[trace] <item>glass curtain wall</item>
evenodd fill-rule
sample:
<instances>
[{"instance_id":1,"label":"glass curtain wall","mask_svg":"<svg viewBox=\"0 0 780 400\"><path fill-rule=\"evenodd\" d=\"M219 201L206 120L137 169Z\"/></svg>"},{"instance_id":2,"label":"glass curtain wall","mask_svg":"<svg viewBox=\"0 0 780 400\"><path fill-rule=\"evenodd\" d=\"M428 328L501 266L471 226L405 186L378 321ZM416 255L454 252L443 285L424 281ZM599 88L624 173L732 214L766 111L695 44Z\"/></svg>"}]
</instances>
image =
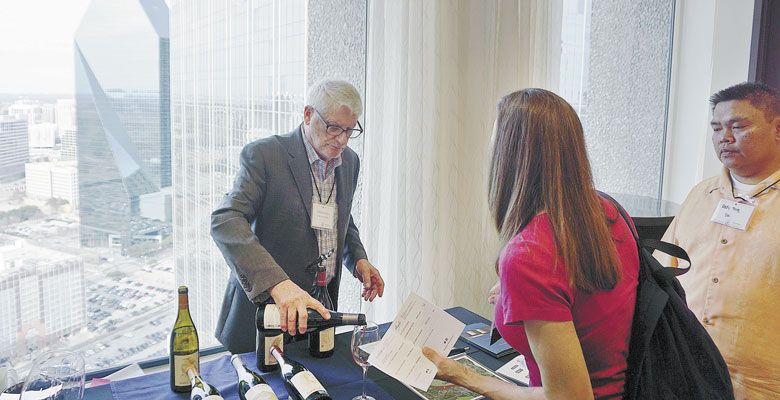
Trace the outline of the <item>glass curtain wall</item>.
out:
<instances>
[{"instance_id":1,"label":"glass curtain wall","mask_svg":"<svg viewBox=\"0 0 780 400\"><path fill-rule=\"evenodd\" d=\"M306 55L305 36L307 3L303 0L200 1L172 0L171 6L171 109L174 210L174 250L176 283L190 286L190 308L204 347L218 344L213 335L230 270L210 237L210 215L228 191L239 168L240 150L249 142L270 135L289 132L301 122L305 88Z\"/></svg>"}]
</instances>

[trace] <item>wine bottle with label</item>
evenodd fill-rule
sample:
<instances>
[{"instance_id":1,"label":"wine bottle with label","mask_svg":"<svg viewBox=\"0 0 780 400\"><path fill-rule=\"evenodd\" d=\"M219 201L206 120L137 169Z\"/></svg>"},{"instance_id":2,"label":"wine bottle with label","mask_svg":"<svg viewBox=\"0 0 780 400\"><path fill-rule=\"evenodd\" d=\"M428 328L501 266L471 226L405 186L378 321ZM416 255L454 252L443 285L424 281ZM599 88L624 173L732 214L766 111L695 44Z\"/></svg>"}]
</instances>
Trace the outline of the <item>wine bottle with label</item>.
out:
<instances>
[{"instance_id":1,"label":"wine bottle with label","mask_svg":"<svg viewBox=\"0 0 780 400\"><path fill-rule=\"evenodd\" d=\"M279 329L280 318L277 307L275 313L271 311L266 318L266 310L269 305L277 306L270 304L266 304L258 306L256 317L257 336L256 337L256 353L257 367L260 371L267 372L272 371L278 368L278 364L275 358L271 355L270 350L271 346L276 345L283 349L284 341L284 332Z\"/></svg>"},{"instance_id":2,"label":"wine bottle with label","mask_svg":"<svg viewBox=\"0 0 780 400\"><path fill-rule=\"evenodd\" d=\"M330 400L332 399L325 389L315 376L301 364L285 357L283 352L278 346L271 346L271 353L278 362L282 379L291 397L298 400Z\"/></svg>"},{"instance_id":3,"label":"wine bottle with label","mask_svg":"<svg viewBox=\"0 0 780 400\"><path fill-rule=\"evenodd\" d=\"M191 317L188 305L188 289L185 285L178 288L178 314L170 335L169 352L170 386L174 392L189 392L191 388L191 382L187 370L192 369L199 372L199 343L197 331Z\"/></svg>"},{"instance_id":4,"label":"wine bottle with label","mask_svg":"<svg viewBox=\"0 0 780 400\"><path fill-rule=\"evenodd\" d=\"M334 352L335 336L335 326L316 328L308 334L308 347L310 355L317 358L324 358L332 356ZM327 309L333 309L333 303L327 288L326 275L326 268L320 263L317 270L316 277L312 293L312 297L321 303Z\"/></svg>"},{"instance_id":5,"label":"wine bottle with label","mask_svg":"<svg viewBox=\"0 0 780 400\"><path fill-rule=\"evenodd\" d=\"M345 313L329 310L331 318L327 320L315 310L307 309L308 320L307 325L307 333L318 328L334 327L346 325L366 325L366 320L365 314L359 313ZM257 325L259 329L262 325L263 329L280 329L280 311L276 304L271 303L261 307L262 313L259 309L257 316Z\"/></svg>"},{"instance_id":6,"label":"wine bottle with label","mask_svg":"<svg viewBox=\"0 0 780 400\"><path fill-rule=\"evenodd\" d=\"M24 382L19 382L5 389L0 395L0 400L16 400L20 399L22 387L24 386Z\"/></svg>"},{"instance_id":7,"label":"wine bottle with label","mask_svg":"<svg viewBox=\"0 0 780 400\"><path fill-rule=\"evenodd\" d=\"M191 368L187 370L187 374L190 379L191 385L190 400L223 400L219 392L215 387L210 385L199 376L198 372Z\"/></svg>"},{"instance_id":8,"label":"wine bottle with label","mask_svg":"<svg viewBox=\"0 0 780 400\"><path fill-rule=\"evenodd\" d=\"M240 400L279 400L272 389L264 379L258 374L250 370L243 364L238 355L231 355L231 362L238 376L238 391Z\"/></svg>"}]
</instances>

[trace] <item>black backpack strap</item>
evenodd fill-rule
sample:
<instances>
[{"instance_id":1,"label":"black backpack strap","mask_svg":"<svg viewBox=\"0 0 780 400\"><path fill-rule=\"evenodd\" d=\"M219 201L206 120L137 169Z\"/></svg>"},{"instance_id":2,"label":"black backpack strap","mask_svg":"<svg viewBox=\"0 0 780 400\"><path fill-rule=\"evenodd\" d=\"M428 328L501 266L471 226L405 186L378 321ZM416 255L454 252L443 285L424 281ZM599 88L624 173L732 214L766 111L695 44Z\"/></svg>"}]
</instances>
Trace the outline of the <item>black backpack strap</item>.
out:
<instances>
[{"instance_id":1,"label":"black backpack strap","mask_svg":"<svg viewBox=\"0 0 780 400\"><path fill-rule=\"evenodd\" d=\"M669 274L673 276L679 276L686 273L690 269L691 263L690 258L685 250L676 245L655 239L640 239L630 217L623 207L613 198L604 192L596 191L600 196L610 201L615 207L631 231L641 252L644 249L650 252L651 256L653 251L657 250L673 257L687 261L688 266L684 268L680 267L664 267L665 274Z\"/></svg>"},{"instance_id":2,"label":"black backpack strap","mask_svg":"<svg viewBox=\"0 0 780 400\"><path fill-rule=\"evenodd\" d=\"M598 195L610 201L617 210L630 229L638 245L640 243L640 239L636 230L632 222L632 220L628 215L624 208L613 198L609 195L601 191L597 191Z\"/></svg>"},{"instance_id":3,"label":"black backpack strap","mask_svg":"<svg viewBox=\"0 0 780 400\"><path fill-rule=\"evenodd\" d=\"M656 250L681 260L687 261L688 265L685 267L665 267L663 270L675 276L679 276L686 273L690 269L691 261L686 251L679 246L655 239L641 239L640 244L641 248Z\"/></svg>"}]
</instances>

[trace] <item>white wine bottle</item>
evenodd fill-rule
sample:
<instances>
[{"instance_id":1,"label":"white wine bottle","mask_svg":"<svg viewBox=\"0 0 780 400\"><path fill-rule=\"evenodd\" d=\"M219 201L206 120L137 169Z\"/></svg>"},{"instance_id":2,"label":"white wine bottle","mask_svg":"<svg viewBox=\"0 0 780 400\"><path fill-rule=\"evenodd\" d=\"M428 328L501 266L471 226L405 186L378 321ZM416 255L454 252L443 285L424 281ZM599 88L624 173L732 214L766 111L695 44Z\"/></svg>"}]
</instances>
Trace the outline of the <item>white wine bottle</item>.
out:
<instances>
[{"instance_id":1,"label":"white wine bottle","mask_svg":"<svg viewBox=\"0 0 780 400\"><path fill-rule=\"evenodd\" d=\"M189 392L191 388L191 381L187 371L191 369L199 372L199 346L198 335L190 314L188 304L188 290L186 286L180 286L178 289L178 314L170 335L169 354L170 384L171 389L175 392Z\"/></svg>"},{"instance_id":2,"label":"white wine bottle","mask_svg":"<svg viewBox=\"0 0 780 400\"><path fill-rule=\"evenodd\" d=\"M284 343L284 332L279 329L279 313L277 308L275 314L277 319L274 322L264 317L265 313L265 308L269 305L260 305L257 310L256 319L257 334L256 339L256 355L257 367L260 371L267 372L278 369L278 364L276 360L270 353L270 349L274 344L283 349ZM274 312L270 312L269 318L273 318ZM266 325L275 326L275 328L266 328Z\"/></svg>"},{"instance_id":3,"label":"white wine bottle","mask_svg":"<svg viewBox=\"0 0 780 400\"><path fill-rule=\"evenodd\" d=\"M331 326L316 329L309 333L308 338L308 347L310 355L316 358L325 358L333 355L335 347L335 326ZM323 305L327 309L334 309L333 304L326 283L326 268L320 263L317 269L316 277L313 288L312 297Z\"/></svg>"},{"instance_id":4,"label":"white wine bottle","mask_svg":"<svg viewBox=\"0 0 780 400\"><path fill-rule=\"evenodd\" d=\"M325 389L315 376L301 364L293 360L286 358L280 348L276 346L271 346L271 353L276 359L280 367L281 376L291 398L299 400L330 400L332 399Z\"/></svg>"},{"instance_id":5,"label":"white wine bottle","mask_svg":"<svg viewBox=\"0 0 780 400\"><path fill-rule=\"evenodd\" d=\"M191 384L190 400L223 400L218 390L214 387L205 382L193 368L187 369L187 371Z\"/></svg>"},{"instance_id":6,"label":"white wine bottle","mask_svg":"<svg viewBox=\"0 0 780 400\"><path fill-rule=\"evenodd\" d=\"M250 370L243 364L238 355L231 355L231 362L238 376L238 391L240 400L279 400L272 389L264 379L258 374Z\"/></svg>"}]
</instances>

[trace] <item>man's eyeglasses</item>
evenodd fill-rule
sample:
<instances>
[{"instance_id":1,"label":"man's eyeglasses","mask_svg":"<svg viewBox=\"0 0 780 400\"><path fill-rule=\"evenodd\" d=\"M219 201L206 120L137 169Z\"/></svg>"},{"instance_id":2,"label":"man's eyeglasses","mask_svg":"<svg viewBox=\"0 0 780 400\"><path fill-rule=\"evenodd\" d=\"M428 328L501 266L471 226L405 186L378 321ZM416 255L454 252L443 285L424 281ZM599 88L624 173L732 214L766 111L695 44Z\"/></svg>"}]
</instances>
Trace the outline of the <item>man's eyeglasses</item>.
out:
<instances>
[{"instance_id":1,"label":"man's eyeglasses","mask_svg":"<svg viewBox=\"0 0 780 400\"><path fill-rule=\"evenodd\" d=\"M321 114L316 109L312 108L325 125L326 127L326 131L330 136L337 137L344 133L351 139L359 137L364 131L359 121L357 121L357 128L343 128L340 126L331 124L323 118Z\"/></svg>"}]
</instances>

